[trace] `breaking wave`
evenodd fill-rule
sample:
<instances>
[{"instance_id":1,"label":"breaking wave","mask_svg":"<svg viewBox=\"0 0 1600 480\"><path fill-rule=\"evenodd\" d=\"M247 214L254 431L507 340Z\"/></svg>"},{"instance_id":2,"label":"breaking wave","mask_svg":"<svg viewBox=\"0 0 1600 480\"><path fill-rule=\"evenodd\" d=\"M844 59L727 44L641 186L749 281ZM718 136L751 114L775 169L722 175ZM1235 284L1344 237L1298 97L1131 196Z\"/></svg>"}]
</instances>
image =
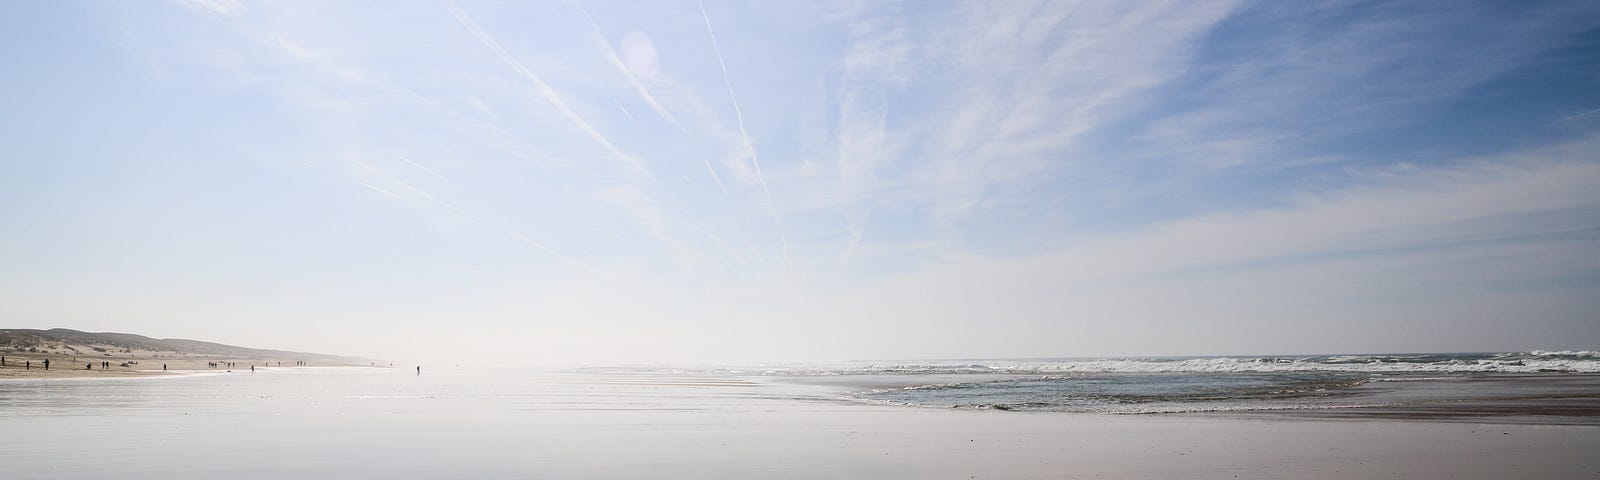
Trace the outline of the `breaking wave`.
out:
<instances>
[{"instance_id":1,"label":"breaking wave","mask_svg":"<svg viewBox=\"0 0 1600 480\"><path fill-rule=\"evenodd\" d=\"M1045 375L1067 373L1260 373L1283 372L1338 372L1384 374L1445 373L1600 373L1600 351L1533 351L1516 353L1345 355L1307 356L1126 358L926 361L908 362L854 362L850 364L826 366L768 366L740 369L722 369L725 374L790 375L929 374L1030 374Z\"/></svg>"}]
</instances>

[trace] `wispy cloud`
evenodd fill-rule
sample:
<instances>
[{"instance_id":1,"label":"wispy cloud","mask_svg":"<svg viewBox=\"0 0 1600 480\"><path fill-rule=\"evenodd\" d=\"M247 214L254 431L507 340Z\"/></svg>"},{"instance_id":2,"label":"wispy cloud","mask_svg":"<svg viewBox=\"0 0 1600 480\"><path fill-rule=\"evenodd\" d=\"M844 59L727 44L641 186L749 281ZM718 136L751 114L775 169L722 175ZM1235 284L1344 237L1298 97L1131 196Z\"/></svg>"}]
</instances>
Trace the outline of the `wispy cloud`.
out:
<instances>
[{"instance_id":1,"label":"wispy cloud","mask_svg":"<svg viewBox=\"0 0 1600 480\"><path fill-rule=\"evenodd\" d=\"M1191 3L1045 3L997 8L986 1L967 4L956 35L941 38L927 53L949 55L956 75L970 84L945 101L926 127L930 145L920 153L934 161L918 175L942 192L931 212L936 223L955 227L995 204L995 198L1030 193L1035 182L1072 172L1082 161L1067 153L1082 136L1137 105L1137 93L1148 92L1181 74L1198 38L1233 9L1231 2Z\"/></svg>"},{"instance_id":2,"label":"wispy cloud","mask_svg":"<svg viewBox=\"0 0 1600 480\"><path fill-rule=\"evenodd\" d=\"M150 74L104 80L119 95L160 94L175 107L147 114L205 118L214 140L149 136L119 147L183 164L162 171L238 177L241 190L188 203L227 214L227 201L284 196L256 217L263 232L314 231L303 252L343 261L347 247L377 242L417 275L350 274L354 282L436 291L438 279L468 280L476 301L439 303L517 324L531 317L593 322L599 337L636 335L647 320L668 330L754 332L739 343L759 354L775 352L809 334L761 329L800 322L856 332L837 353L851 357L892 343L906 346L894 355L1200 353L1167 337L1246 349L1259 331L1293 341L1345 338L1344 345L1490 325L1495 316L1541 322L1540 329L1592 340L1600 208L1594 138L1551 146L1593 132L1595 101L1578 95L1593 79L1585 45L1600 8L1576 1L1519 6L1477 2L1443 10L1384 2L1298 4L1177 1L720 4L717 22L704 4L386 3L378 23L370 5L175 1L165 9L104 2L96 13ZM19 76L50 82L51 63L27 56L14 58ZM171 209L149 208L151 231L193 228L204 220L177 223ZM658 54L630 64L629 48L646 35ZM81 173L42 164L19 175L70 178ZM89 114L83 120L112 132L129 116ZM12 204L40 204L37 192L0 189ZM118 208L100 220L119 225L136 216ZM84 236L22 233L25 240ZM1340 348L1308 341L1290 349ZM323 222L359 224L341 233ZM1510 339L1530 328L1496 329Z\"/></svg>"},{"instance_id":3,"label":"wispy cloud","mask_svg":"<svg viewBox=\"0 0 1600 480\"><path fill-rule=\"evenodd\" d=\"M567 106L567 102L536 74L508 52L457 5L447 0L445 4L459 22L483 44L496 54L502 61L533 83L539 92L569 120L622 163L637 181L652 178L642 161L635 156L622 151L595 127ZM701 263L697 254L671 232L671 224L655 200L638 186L611 186L600 189L595 197L624 211L652 238L664 245L667 252L673 255L679 267L692 270ZM665 118L681 129L682 125L654 97L614 54L609 44L602 39L602 47L606 49L608 58L615 67L620 69L642 97ZM598 36L598 26L580 4L579 9L590 22Z\"/></svg>"},{"instance_id":4,"label":"wispy cloud","mask_svg":"<svg viewBox=\"0 0 1600 480\"><path fill-rule=\"evenodd\" d=\"M911 79L910 57L912 49L907 30L898 11L876 11L861 5L856 5L835 14L849 29L853 43L839 62L840 76L838 88L841 100L837 110L832 141L837 159L838 182L837 199L843 209L848 233L839 262L841 271L848 271L850 261L866 236L879 169L896 161L901 155L900 141L888 130L889 100L892 94L901 92Z\"/></svg>"},{"instance_id":5,"label":"wispy cloud","mask_svg":"<svg viewBox=\"0 0 1600 480\"><path fill-rule=\"evenodd\" d=\"M700 268L703 262L699 255L695 253L693 248L674 235L670 220L653 199L646 196L635 187L610 187L597 192L596 197L614 205L626 212L647 234L662 244L666 252L674 258L680 270L692 272Z\"/></svg>"},{"instance_id":6,"label":"wispy cloud","mask_svg":"<svg viewBox=\"0 0 1600 480\"><path fill-rule=\"evenodd\" d=\"M237 16L245 12L246 8L242 2L238 0L173 0L178 3L190 7L204 10L225 16Z\"/></svg>"},{"instance_id":7,"label":"wispy cloud","mask_svg":"<svg viewBox=\"0 0 1600 480\"><path fill-rule=\"evenodd\" d=\"M839 195L845 199L844 214L849 231L844 251L839 261L841 268L848 268L849 262L865 235L872 208L871 202L877 175L876 170L894 159L897 149L887 137L886 129L887 105L879 103L875 109L856 105L857 99L851 98L842 106L839 120L838 147Z\"/></svg>"},{"instance_id":8,"label":"wispy cloud","mask_svg":"<svg viewBox=\"0 0 1600 480\"><path fill-rule=\"evenodd\" d=\"M1278 4L1252 4L1239 10L1233 20L1263 27L1254 34L1276 37L1274 42L1240 42L1224 36L1196 52L1195 66L1174 81L1179 88L1166 92L1131 140L1142 146L1133 153L1146 161L1159 159L1167 171L1195 177L1215 174L1218 170L1272 167L1297 154L1292 147L1352 135L1365 136L1430 120L1435 111L1427 107L1462 97L1484 83L1526 65L1549 47L1549 38L1575 34L1593 26L1581 18L1593 16L1595 8L1580 3L1546 4L1528 9L1484 2L1421 15L1408 4L1338 2L1309 7ZM1473 48L1461 48L1460 32L1470 32Z\"/></svg>"},{"instance_id":9,"label":"wispy cloud","mask_svg":"<svg viewBox=\"0 0 1600 480\"><path fill-rule=\"evenodd\" d=\"M1518 317L1507 313L1541 311L1535 318L1575 320L1597 304L1584 287L1554 288L1600 271L1600 258L1592 255L1600 240L1600 195L1591 187L1600 181L1600 166L1590 154L1600 141L1593 138L1568 145L1501 157L1474 159L1459 167L1406 169L1374 176L1361 184L1309 196L1284 206L1189 218L1073 244L1047 254L1016 258L977 257L899 278L864 291L840 292L842 301L806 315L822 317L860 307L869 318L915 318L922 328L949 328L962 332L954 342L975 342L997 350L1021 348L1014 336L993 334L991 324L969 322L970 317L1009 318L1008 324L1035 332L1050 332L1065 340L1037 342L1036 353L1068 351L1101 355L1104 342L1142 346L1146 351L1218 354L1203 345L1227 345L1240 349L1290 348L1303 351L1360 348L1385 349L1423 342L1433 348L1451 348L1424 333L1448 325L1492 331L1501 327L1480 325ZM1423 335L1389 341L1373 339L1374 329ZM1530 335L1516 333L1518 345L1534 345Z\"/></svg>"},{"instance_id":10,"label":"wispy cloud","mask_svg":"<svg viewBox=\"0 0 1600 480\"><path fill-rule=\"evenodd\" d=\"M358 161L354 163L353 173L364 180L356 182L361 186L380 193L409 207L423 211L427 210L417 202L444 208L453 214L475 225L485 228L561 260L584 272L591 273L596 272L592 267L574 258L556 251L524 234L506 226L501 222L494 221L468 211L394 175L388 170L372 164ZM402 161L423 170L427 169L400 156ZM382 188L372 183L381 183L392 188Z\"/></svg>"},{"instance_id":11,"label":"wispy cloud","mask_svg":"<svg viewBox=\"0 0 1600 480\"><path fill-rule=\"evenodd\" d=\"M581 262L553 250L541 243L530 238L526 235L508 228L492 223L488 226L505 235L545 253L576 265L583 266ZM592 270L587 267L582 270Z\"/></svg>"},{"instance_id":12,"label":"wispy cloud","mask_svg":"<svg viewBox=\"0 0 1600 480\"><path fill-rule=\"evenodd\" d=\"M616 71L625 77L627 81L652 110L682 133L691 133L674 114L664 106L654 93L643 83L633 70L618 54L616 49L606 37L599 25L587 8L580 2L573 3L592 28L594 40L604 53L607 61ZM709 157L701 156L702 163L718 188L723 193L727 193L727 189L722 180L720 175L712 165ZM633 115L619 102L618 107L630 121L634 119Z\"/></svg>"},{"instance_id":13,"label":"wispy cloud","mask_svg":"<svg viewBox=\"0 0 1600 480\"><path fill-rule=\"evenodd\" d=\"M687 131L674 115L662 105L643 83L639 80L630 67L617 55L616 51L588 10L579 2L573 3L589 23L593 30L595 39L599 46L604 52L607 59L619 73L623 75L646 103L659 115L675 127L681 132Z\"/></svg>"},{"instance_id":14,"label":"wispy cloud","mask_svg":"<svg viewBox=\"0 0 1600 480\"><path fill-rule=\"evenodd\" d=\"M1595 115L1595 114L1600 113L1600 107L1564 117L1558 120L1556 123L1561 123L1585 119Z\"/></svg>"},{"instance_id":15,"label":"wispy cloud","mask_svg":"<svg viewBox=\"0 0 1600 480\"><path fill-rule=\"evenodd\" d=\"M442 0L444 5L462 26L466 28L478 41L488 48L503 62L532 83L541 96L554 107L575 126L612 155L626 171L639 175L648 175L648 171L640 159L619 149L604 135L570 108L565 100L542 79L508 52L491 36L476 24L470 15L453 2L448 0Z\"/></svg>"}]
</instances>

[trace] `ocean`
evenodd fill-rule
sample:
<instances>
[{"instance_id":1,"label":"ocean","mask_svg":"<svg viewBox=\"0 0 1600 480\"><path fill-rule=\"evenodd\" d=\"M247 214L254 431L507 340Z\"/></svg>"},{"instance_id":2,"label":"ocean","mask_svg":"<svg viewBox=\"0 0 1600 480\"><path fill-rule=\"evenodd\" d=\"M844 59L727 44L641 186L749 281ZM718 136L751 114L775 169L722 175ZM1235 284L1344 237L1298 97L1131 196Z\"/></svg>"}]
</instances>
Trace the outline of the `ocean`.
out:
<instances>
[{"instance_id":1,"label":"ocean","mask_svg":"<svg viewBox=\"0 0 1600 480\"><path fill-rule=\"evenodd\" d=\"M1600 386L1585 374L1600 373L1600 351L1534 351L1498 353L1321 355L940 360L847 362L825 365L767 365L732 368L667 369L657 368L607 369L613 372L659 373L786 378L800 383L829 384L845 388L836 391L841 397L865 402L909 406L1064 412L1132 414L1267 411L1419 406L1470 401L1564 399L1600 396Z\"/></svg>"}]
</instances>

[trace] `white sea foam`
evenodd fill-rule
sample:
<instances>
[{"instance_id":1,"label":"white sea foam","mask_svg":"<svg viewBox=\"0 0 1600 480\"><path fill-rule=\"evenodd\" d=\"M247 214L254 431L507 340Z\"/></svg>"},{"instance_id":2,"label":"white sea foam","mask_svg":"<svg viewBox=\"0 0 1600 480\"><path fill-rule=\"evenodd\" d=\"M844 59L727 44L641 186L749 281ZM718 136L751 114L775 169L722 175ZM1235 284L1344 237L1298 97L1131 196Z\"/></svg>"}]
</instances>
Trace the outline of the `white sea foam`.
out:
<instances>
[{"instance_id":1,"label":"white sea foam","mask_svg":"<svg viewBox=\"0 0 1600 480\"><path fill-rule=\"evenodd\" d=\"M970 364L950 365L937 362L897 365L870 365L859 369L859 373L1063 373L1070 372L1093 373L1208 373L1311 372L1408 373L1434 372L1441 373L1543 373L1551 372L1600 373L1600 360L1562 358L1556 359L1453 359L1430 362L1387 361L1376 359L1360 362L1345 358L1333 362L1306 359L1240 358L1223 357L1168 360L1112 359L1092 360L990 362L979 365Z\"/></svg>"},{"instance_id":2,"label":"white sea foam","mask_svg":"<svg viewBox=\"0 0 1600 480\"><path fill-rule=\"evenodd\" d=\"M1535 350L1528 353L1528 355L1539 356L1564 356L1600 358L1600 351L1553 351Z\"/></svg>"},{"instance_id":3,"label":"white sea foam","mask_svg":"<svg viewBox=\"0 0 1600 480\"><path fill-rule=\"evenodd\" d=\"M1026 360L978 360L864 363L823 368L812 367L770 368L733 373L772 375L927 374L995 373L1002 374L1114 373L1253 373L1276 372L1340 372L1382 374L1423 373L1600 373L1600 351L1534 351L1522 353L1474 354L1358 355L1299 357L1112 358L1098 359Z\"/></svg>"},{"instance_id":4,"label":"white sea foam","mask_svg":"<svg viewBox=\"0 0 1600 480\"><path fill-rule=\"evenodd\" d=\"M893 375L957 374L1042 375L1085 373L1250 373L1309 372L1385 374L1538 373L1600 373L1600 351L1535 351L1528 352L1465 354L1395 354L1304 356L1059 359L887 361L820 364L757 365L740 367L675 368L669 367L623 367L591 370L613 374L633 374L783 376Z\"/></svg>"}]
</instances>

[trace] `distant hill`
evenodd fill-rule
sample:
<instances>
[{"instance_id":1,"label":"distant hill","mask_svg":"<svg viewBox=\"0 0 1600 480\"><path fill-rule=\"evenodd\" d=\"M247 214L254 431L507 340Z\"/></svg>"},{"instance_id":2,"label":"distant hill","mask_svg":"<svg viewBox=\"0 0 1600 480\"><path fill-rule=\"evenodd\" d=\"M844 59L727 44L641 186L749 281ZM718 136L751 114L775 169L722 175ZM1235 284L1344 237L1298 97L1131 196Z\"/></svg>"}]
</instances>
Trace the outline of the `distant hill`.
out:
<instances>
[{"instance_id":1,"label":"distant hill","mask_svg":"<svg viewBox=\"0 0 1600 480\"><path fill-rule=\"evenodd\" d=\"M0 349L25 351L31 348L58 350L69 347L77 351L136 350L160 352L170 352L194 355L241 358L253 358L300 359L327 362L354 363L367 363L362 359L322 354L249 348L210 342L182 339L157 339L133 334L104 332L98 333L59 328L49 330L27 329L0 329Z\"/></svg>"}]
</instances>

